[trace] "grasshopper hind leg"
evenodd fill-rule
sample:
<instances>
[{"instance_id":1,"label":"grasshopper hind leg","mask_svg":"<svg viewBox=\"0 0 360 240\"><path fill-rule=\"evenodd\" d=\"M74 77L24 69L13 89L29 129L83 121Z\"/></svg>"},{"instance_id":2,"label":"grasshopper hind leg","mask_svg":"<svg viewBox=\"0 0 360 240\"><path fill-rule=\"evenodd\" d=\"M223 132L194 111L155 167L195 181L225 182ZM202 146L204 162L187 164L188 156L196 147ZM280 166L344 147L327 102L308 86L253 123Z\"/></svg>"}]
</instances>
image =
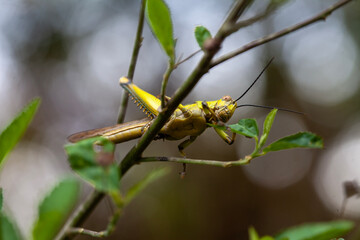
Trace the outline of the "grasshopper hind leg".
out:
<instances>
[{"instance_id":1,"label":"grasshopper hind leg","mask_svg":"<svg viewBox=\"0 0 360 240\"><path fill-rule=\"evenodd\" d=\"M178 149L181 155L185 158L186 156L185 152L183 150L187 147L192 143L194 142L197 137L195 136L190 136L190 138L184 141L178 145Z\"/></svg>"},{"instance_id":2,"label":"grasshopper hind leg","mask_svg":"<svg viewBox=\"0 0 360 240\"><path fill-rule=\"evenodd\" d=\"M178 148L181 155L185 158L186 156L185 152L183 150L187 147L192 143L195 141L196 137L197 136L190 136L190 138L184 141L178 145ZM186 173L186 165L187 164L183 163L183 169L181 173L180 171L180 176L182 180L185 177Z\"/></svg>"}]
</instances>

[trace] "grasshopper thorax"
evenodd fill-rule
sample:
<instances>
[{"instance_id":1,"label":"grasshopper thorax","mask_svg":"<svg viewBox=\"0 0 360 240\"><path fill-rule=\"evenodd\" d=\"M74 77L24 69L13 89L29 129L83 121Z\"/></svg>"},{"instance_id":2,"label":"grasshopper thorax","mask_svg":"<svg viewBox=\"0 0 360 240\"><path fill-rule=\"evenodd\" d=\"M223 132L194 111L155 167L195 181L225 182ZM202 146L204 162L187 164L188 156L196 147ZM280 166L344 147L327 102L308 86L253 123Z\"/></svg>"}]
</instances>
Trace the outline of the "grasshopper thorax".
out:
<instances>
[{"instance_id":1,"label":"grasshopper thorax","mask_svg":"<svg viewBox=\"0 0 360 240\"><path fill-rule=\"evenodd\" d=\"M216 102L214 109L215 114L220 121L225 123L226 122L231 118L237 106L237 103L229 96L224 96Z\"/></svg>"}]
</instances>

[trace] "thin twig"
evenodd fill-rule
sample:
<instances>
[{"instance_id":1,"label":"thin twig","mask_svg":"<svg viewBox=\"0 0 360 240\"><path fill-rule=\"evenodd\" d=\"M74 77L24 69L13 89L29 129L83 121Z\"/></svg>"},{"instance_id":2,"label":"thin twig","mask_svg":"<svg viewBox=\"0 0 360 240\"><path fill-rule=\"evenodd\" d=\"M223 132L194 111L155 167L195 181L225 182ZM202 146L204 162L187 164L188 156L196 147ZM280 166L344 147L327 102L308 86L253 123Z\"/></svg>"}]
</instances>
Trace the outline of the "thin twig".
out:
<instances>
[{"instance_id":1,"label":"thin twig","mask_svg":"<svg viewBox=\"0 0 360 240\"><path fill-rule=\"evenodd\" d=\"M100 200L106 195L95 190L85 199L85 201L77 207L73 213L68 219L64 225L55 239L55 240L66 239L64 240L72 239L72 236L68 236L68 229L72 228L73 227L80 226L95 208L100 201Z\"/></svg>"},{"instance_id":2,"label":"thin twig","mask_svg":"<svg viewBox=\"0 0 360 240\"><path fill-rule=\"evenodd\" d=\"M168 81L169 78L172 72L175 68L174 65L174 61L171 59L169 59L168 66L164 74L163 79L161 86L160 99L161 97L161 107L162 109L165 108L166 102L166 89Z\"/></svg>"},{"instance_id":3,"label":"thin twig","mask_svg":"<svg viewBox=\"0 0 360 240\"><path fill-rule=\"evenodd\" d=\"M115 212L107 226L106 230L98 232L82 228L70 228L67 233L67 234L72 235L77 234L88 235L94 237L100 238L109 236L114 230L117 222L119 218L121 215L121 209L118 208Z\"/></svg>"},{"instance_id":4,"label":"thin twig","mask_svg":"<svg viewBox=\"0 0 360 240\"><path fill-rule=\"evenodd\" d=\"M144 22L144 20L146 0L142 0L139 15L139 19L133 50L132 57L129 65L127 77L131 80L133 79L134 74L138 56L139 52L142 42L143 39L142 34ZM120 105L117 123L121 123L124 121L126 110L128 103L128 94L123 90L121 103Z\"/></svg>"},{"instance_id":5,"label":"thin twig","mask_svg":"<svg viewBox=\"0 0 360 240\"><path fill-rule=\"evenodd\" d=\"M159 162L157 161L164 162L169 162L182 163L189 164L206 165L220 167L228 167L245 165L251 163L249 162L253 159L250 155L243 158L245 159L241 159L234 161L222 161L212 160L192 159L187 158L167 157L145 157L140 159L139 162Z\"/></svg>"},{"instance_id":6,"label":"thin twig","mask_svg":"<svg viewBox=\"0 0 360 240\"><path fill-rule=\"evenodd\" d=\"M224 55L215 60L210 64L210 69L217 65L226 61L234 57L251 49L261 45L278 38L300 29L311 24L321 20L325 20L332 12L353 0L341 0L336 3L313 17L307 20L289 27L277 32L266 36L257 40L255 40L234 51Z\"/></svg>"},{"instance_id":7,"label":"thin twig","mask_svg":"<svg viewBox=\"0 0 360 240\"><path fill-rule=\"evenodd\" d=\"M189 56L182 60L180 60L174 65L174 69L176 68L181 64L187 61L193 57L197 54L201 52L202 50L200 49L191 54Z\"/></svg>"},{"instance_id":8,"label":"thin twig","mask_svg":"<svg viewBox=\"0 0 360 240\"><path fill-rule=\"evenodd\" d=\"M271 14L275 12L279 7L283 5L282 3L275 3L272 1L271 1L263 12L259 14L245 20L240 21L234 24L232 28L232 32L235 32L242 28L246 27L267 17Z\"/></svg>"}]
</instances>

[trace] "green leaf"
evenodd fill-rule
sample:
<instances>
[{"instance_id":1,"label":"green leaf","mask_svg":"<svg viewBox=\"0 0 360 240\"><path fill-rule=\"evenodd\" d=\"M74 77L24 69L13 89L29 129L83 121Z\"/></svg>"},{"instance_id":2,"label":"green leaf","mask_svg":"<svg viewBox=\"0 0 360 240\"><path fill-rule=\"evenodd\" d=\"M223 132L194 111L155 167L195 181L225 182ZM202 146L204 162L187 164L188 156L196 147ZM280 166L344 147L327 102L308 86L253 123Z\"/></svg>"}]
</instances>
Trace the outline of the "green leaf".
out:
<instances>
[{"instance_id":1,"label":"green leaf","mask_svg":"<svg viewBox=\"0 0 360 240\"><path fill-rule=\"evenodd\" d=\"M8 217L1 211L0 214L0 239L7 240L18 240L22 239L22 238L16 225L12 223Z\"/></svg>"},{"instance_id":2,"label":"green leaf","mask_svg":"<svg viewBox=\"0 0 360 240\"><path fill-rule=\"evenodd\" d=\"M237 124L233 124L228 126L231 130L232 132L243 135L247 137L253 138L257 138L259 134L259 132L257 124L255 119L241 119Z\"/></svg>"},{"instance_id":3,"label":"green leaf","mask_svg":"<svg viewBox=\"0 0 360 240\"><path fill-rule=\"evenodd\" d=\"M249 227L248 232L249 236L249 240L258 240L260 239L259 236L254 227L250 226L252 227Z\"/></svg>"},{"instance_id":4,"label":"green leaf","mask_svg":"<svg viewBox=\"0 0 360 240\"><path fill-rule=\"evenodd\" d=\"M171 60L174 61L175 57L175 42L173 36L173 29L170 11L167 5L161 0L147 0L146 7L146 12L147 20L153 33L164 50Z\"/></svg>"},{"instance_id":5,"label":"green leaf","mask_svg":"<svg viewBox=\"0 0 360 240\"><path fill-rule=\"evenodd\" d=\"M259 149L260 148L265 144L272 126L274 120L277 112L278 111L277 109L273 109L267 116L264 122L263 129L263 133L260 139L259 145Z\"/></svg>"},{"instance_id":6,"label":"green leaf","mask_svg":"<svg viewBox=\"0 0 360 240\"><path fill-rule=\"evenodd\" d=\"M291 240L327 240L340 237L347 233L354 227L354 223L350 221L344 221L341 220L337 221L306 224L294 227L288 229L276 236L275 240L281 240L287 238Z\"/></svg>"},{"instance_id":7,"label":"green leaf","mask_svg":"<svg viewBox=\"0 0 360 240\"><path fill-rule=\"evenodd\" d=\"M139 193L148 185L154 181L160 178L169 172L168 168L161 168L159 169L153 170L153 171L149 173L146 177L139 182L137 183L128 190L125 199L125 204L126 204L130 203L133 198Z\"/></svg>"},{"instance_id":8,"label":"green leaf","mask_svg":"<svg viewBox=\"0 0 360 240\"><path fill-rule=\"evenodd\" d=\"M119 185L120 177L117 165L114 161L113 151L114 153L114 144L110 141L101 137L97 137L95 138L88 139L72 144L66 145L65 149L68 155L68 159L72 169L86 181L95 187L99 191L110 193L115 191L119 191ZM96 148L101 148L100 151Z\"/></svg>"},{"instance_id":9,"label":"green leaf","mask_svg":"<svg viewBox=\"0 0 360 240\"><path fill-rule=\"evenodd\" d=\"M70 212L74 206L77 200L79 191L79 184L74 178L69 178L62 181L56 186L52 190L43 200L39 205L38 214L38 218L34 226L32 234L34 240L49 240L54 238L58 232L65 221Z\"/></svg>"},{"instance_id":10,"label":"green leaf","mask_svg":"<svg viewBox=\"0 0 360 240\"><path fill-rule=\"evenodd\" d=\"M208 29L203 26L197 26L195 29L195 37L197 42L201 49L203 49L204 42L208 39L210 39L212 38L211 34Z\"/></svg>"},{"instance_id":11,"label":"green leaf","mask_svg":"<svg viewBox=\"0 0 360 240\"><path fill-rule=\"evenodd\" d=\"M7 155L13 148L20 139L24 133L31 121L37 109L40 102L40 98L36 98L30 102L13 120L5 129L0 135L0 165L2 164L4 159Z\"/></svg>"},{"instance_id":12,"label":"green leaf","mask_svg":"<svg viewBox=\"0 0 360 240\"><path fill-rule=\"evenodd\" d=\"M323 146L323 141L321 137L309 132L299 132L299 133L282 138L271 144L265 148L264 148L263 152L266 153L272 151L276 151L293 148L322 148Z\"/></svg>"}]
</instances>

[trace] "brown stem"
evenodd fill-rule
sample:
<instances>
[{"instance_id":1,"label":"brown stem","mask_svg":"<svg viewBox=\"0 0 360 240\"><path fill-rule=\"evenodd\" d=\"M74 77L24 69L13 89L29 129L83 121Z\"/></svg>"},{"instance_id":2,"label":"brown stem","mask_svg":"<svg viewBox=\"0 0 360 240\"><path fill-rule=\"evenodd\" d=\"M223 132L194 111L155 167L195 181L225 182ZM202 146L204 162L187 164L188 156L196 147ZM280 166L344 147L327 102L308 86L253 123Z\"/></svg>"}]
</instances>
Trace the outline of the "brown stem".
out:
<instances>
[{"instance_id":1,"label":"brown stem","mask_svg":"<svg viewBox=\"0 0 360 240\"><path fill-rule=\"evenodd\" d=\"M142 34L144 22L144 15L145 10L146 0L142 0L139 15L139 19L133 50L132 57L129 65L127 77L131 80L133 79L134 74L138 56L139 52L142 42L143 39ZM119 108L119 112L118 116L117 123L122 123L124 120L127 107L128 103L128 94L123 90L121 103Z\"/></svg>"}]
</instances>

